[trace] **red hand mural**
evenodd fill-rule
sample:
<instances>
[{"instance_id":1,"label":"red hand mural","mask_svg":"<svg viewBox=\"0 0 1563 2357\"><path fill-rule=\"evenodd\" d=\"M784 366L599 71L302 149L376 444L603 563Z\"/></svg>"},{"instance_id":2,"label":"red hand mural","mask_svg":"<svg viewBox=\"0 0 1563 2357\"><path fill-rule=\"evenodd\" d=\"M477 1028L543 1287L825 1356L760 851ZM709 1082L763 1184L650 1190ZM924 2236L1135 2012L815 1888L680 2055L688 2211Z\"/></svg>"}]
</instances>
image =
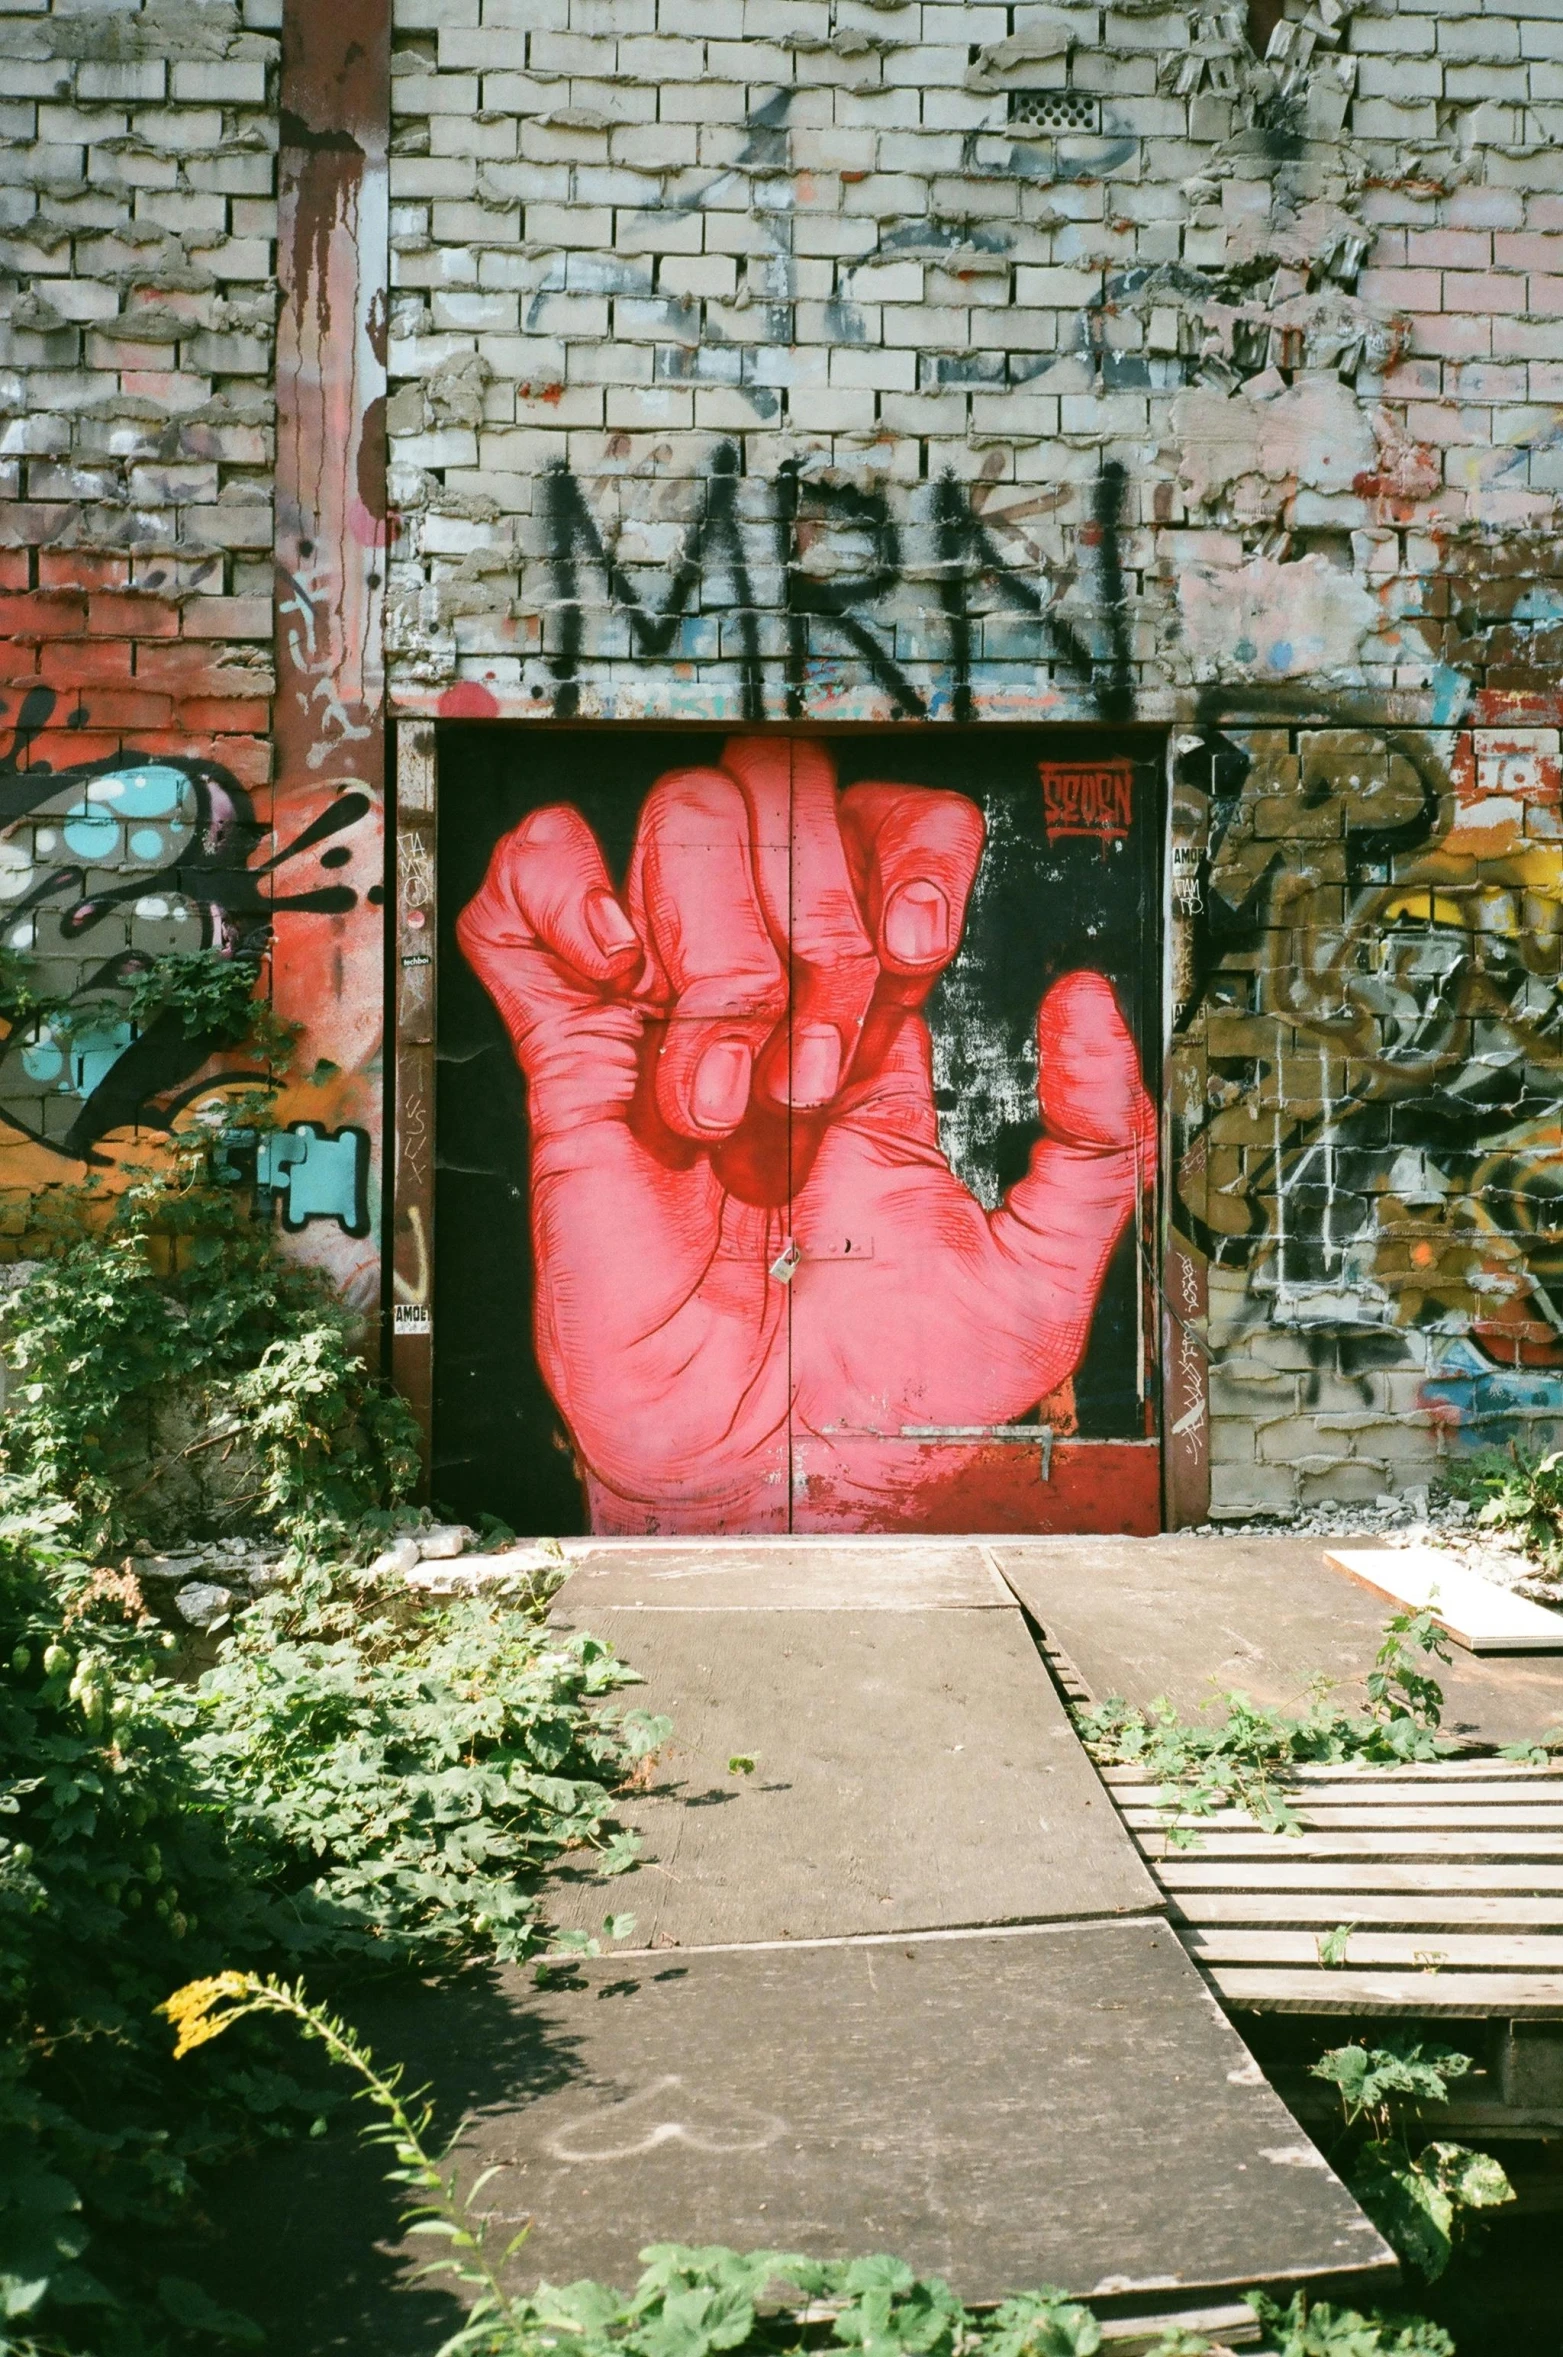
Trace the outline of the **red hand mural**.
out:
<instances>
[{"instance_id":1,"label":"red hand mural","mask_svg":"<svg viewBox=\"0 0 1563 2357\"><path fill-rule=\"evenodd\" d=\"M1032 1409L1078 1365L1110 1255L1152 1166L1154 1123L1129 1033L1105 979L1080 971L1054 984L1038 1011L1040 1142L1000 1210L988 1213L954 1174L939 1147L924 999L957 950L982 850L981 813L963 796L909 785L862 783L838 793L829 754L809 741L742 739L726 744L720 765L665 774L648 794L624 891L616 892L586 820L565 805L537 811L501 840L457 937L504 1019L529 1088L538 1358L586 1470L596 1531L787 1528L790 1443L807 1442L813 1508L799 1524L867 1529L906 1518L914 1460L901 1428L1006 1423ZM791 1289L769 1273L790 1237L804 1255Z\"/></svg>"}]
</instances>

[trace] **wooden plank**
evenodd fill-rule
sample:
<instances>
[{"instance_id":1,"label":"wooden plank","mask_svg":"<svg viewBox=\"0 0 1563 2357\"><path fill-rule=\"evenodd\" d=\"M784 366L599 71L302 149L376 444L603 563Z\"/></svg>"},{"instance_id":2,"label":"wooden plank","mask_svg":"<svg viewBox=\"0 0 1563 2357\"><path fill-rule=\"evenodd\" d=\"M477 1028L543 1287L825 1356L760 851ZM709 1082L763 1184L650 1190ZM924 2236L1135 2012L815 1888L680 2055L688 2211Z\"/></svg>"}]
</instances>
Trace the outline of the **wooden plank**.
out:
<instances>
[{"instance_id":1,"label":"wooden plank","mask_svg":"<svg viewBox=\"0 0 1563 2357\"><path fill-rule=\"evenodd\" d=\"M201 861L187 848L183 890L225 908L208 919L225 953L260 953L270 932L270 992L274 1014L300 1031L268 1116L283 1129L307 1123L368 1157L364 1182L339 1199L348 1217L312 1218L299 1233L280 1227L279 1250L313 1269L362 1322L360 1343L377 1374L384 1368L381 1338L385 975L385 748L384 610L390 535L385 493L389 250L390 0L271 1L265 21L282 36L270 118L276 129L274 421L274 692L259 669L245 677L238 662L206 675L198 647L187 647L181 697L271 696L271 783L256 799L269 839L249 851L225 820L205 857L233 877L214 891L192 884ZM176 708L166 748L202 760L234 758L222 730L251 727L242 701ZM231 123L216 172L244 172L245 136ZM319 875L324 831L338 829ZM99 954L119 946L110 929ZM255 555L241 561L253 584Z\"/></svg>"},{"instance_id":2,"label":"wooden plank","mask_svg":"<svg viewBox=\"0 0 1563 2357\"><path fill-rule=\"evenodd\" d=\"M1473 2018L1563 2019L1563 1978L1544 1974L1434 1973L1224 1966L1212 1968L1209 1976L1225 2001L1236 2008L1338 2015L1446 2015Z\"/></svg>"},{"instance_id":3,"label":"wooden plank","mask_svg":"<svg viewBox=\"0 0 1563 2357\"><path fill-rule=\"evenodd\" d=\"M419 1425L425 1489L431 1464L433 1412L433 1284L436 920L436 742L433 722L403 720L396 731L393 1192L390 1223L392 1274L390 1361L392 1381L409 1404Z\"/></svg>"},{"instance_id":4,"label":"wooden plank","mask_svg":"<svg viewBox=\"0 0 1563 2357\"><path fill-rule=\"evenodd\" d=\"M1296 1861L1336 1858L1504 1858L1563 1859L1563 1836L1548 1833L1478 1832L1373 1833L1360 1831L1320 1832L1292 1836L1240 1831L1204 1830L1197 1834L1197 1849L1207 1857L1225 1859L1285 1856ZM1146 1832L1136 1837L1143 1855L1157 1860L1189 1854L1163 1837Z\"/></svg>"},{"instance_id":5,"label":"wooden plank","mask_svg":"<svg viewBox=\"0 0 1563 2357\"><path fill-rule=\"evenodd\" d=\"M1111 1539L994 1538L987 1542L1006 1579L1047 1634L1071 1658L1088 1688L1100 1699L1117 1693L1142 1709L1162 1694L1187 1716L1208 1718L1213 1694L1238 1688L1257 1702L1294 1712L1305 1704L1309 1679L1321 1673L1338 1682L1346 1707L1358 1706L1388 1612L1383 1600L1327 1568L1319 1540L1279 1537L1185 1538L1168 1535L1148 1546ZM1446 1696L1445 1729L1452 1736L1502 1744L1534 1740L1563 1715L1563 1657L1477 1656L1456 1647L1454 1661L1437 1672Z\"/></svg>"},{"instance_id":6,"label":"wooden plank","mask_svg":"<svg viewBox=\"0 0 1563 2357\"><path fill-rule=\"evenodd\" d=\"M1418 1611L1431 1609L1435 1620L1455 1641L1475 1653L1563 1653L1563 1617L1473 1572L1449 1554L1425 1547L1326 1550L1325 1563L1392 1603Z\"/></svg>"},{"instance_id":7,"label":"wooden plank","mask_svg":"<svg viewBox=\"0 0 1563 2357\"><path fill-rule=\"evenodd\" d=\"M561 1922L596 1933L608 1908L636 1915L636 1947L821 1937L1160 1910L1163 1899L1091 1770L1017 1611L678 1611L603 1609L593 1601L582 1618L645 1676L632 1702L672 1716L675 1734L656 1764L656 1785L620 1812L645 1836L647 1861L609 1886L572 1866L555 1879L548 1904ZM756 1759L752 1775L729 1770L738 1755Z\"/></svg>"},{"instance_id":8,"label":"wooden plank","mask_svg":"<svg viewBox=\"0 0 1563 2357\"><path fill-rule=\"evenodd\" d=\"M1415 1807L1454 1806L1481 1808L1521 1805L1534 1808L1563 1807L1563 1778L1538 1776L1535 1781L1506 1780L1415 1783L1380 1781L1368 1777L1331 1783L1299 1783L1289 1778L1274 1778L1272 1787L1301 1808L1371 1805ZM1131 1785L1110 1782L1109 1789L1120 1806L1128 1808L1177 1797L1179 1785L1147 1780Z\"/></svg>"},{"instance_id":9,"label":"wooden plank","mask_svg":"<svg viewBox=\"0 0 1563 2357\"><path fill-rule=\"evenodd\" d=\"M564 1543L572 1571L560 1600L562 1608L587 1617L602 1608L821 1610L996 1608L1014 1613L1014 1599L979 1544L945 1539L848 1538L828 1541L780 1539L656 1542L573 1539Z\"/></svg>"},{"instance_id":10,"label":"wooden plank","mask_svg":"<svg viewBox=\"0 0 1563 2357\"><path fill-rule=\"evenodd\" d=\"M1495 1781L1523 1783L1552 1779L1563 1785L1563 1767L1555 1763L1544 1766L1495 1758L1463 1757L1393 1766L1334 1763L1294 1763L1285 1770L1285 1781L1305 1784L1343 1781L1383 1784L1397 1788L1406 1785ZM1115 1789L1156 1783L1142 1768L1126 1765L1108 1765L1097 1769L1103 1780Z\"/></svg>"},{"instance_id":11,"label":"wooden plank","mask_svg":"<svg viewBox=\"0 0 1563 2357\"><path fill-rule=\"evenodd\" d=\"M1437 1891L1394 1893L1184 1892L1173 1911L1173 1921L1195 1925L1306 1925L1328 1929L1345 1920L1378 1927L1424 1930L1471 1928L1516 1929L1527 1926L1563 1928L1563 1893L1544 1896L1513 1894L1450 1894Z\"/></svg>"},{"instance_id":12,"label":"wooden plank","mask_svg":"<svg viewBox=\"0 0 1563 2357\"><path fill-rule=\"evenodd\" d=\"M1293 1804L1298 1821L1307 1830L1324 1832L1351 1829L1380 1829L1390 1834L1416 1829L1427 1831L1563 1831L1563 1809L1551 1802L1526 1806L1446 1807L1432 1805L1329 1807ZM1134 1830L1163 1828L1171 1824L1219 1828L1239 1828L1257 1823L1251 1812L1236 1807L1203 1814L1187 1812L1176 1815L1169 1809L1129 1807L1122 1811L1125 1822Z\"/></svg>"},{"instance_id":13,"label":"wooden plank","mask_svg":"<svg viewBox=\"0 0 1563 2357\"><path fill-rule=\"evenodd\" d=\"M1277 1855L1254 1861L1211 1861L1185 1853L1157 1861L1156 1879L1169 1891L1216 1890L1248 1891L1293 1890L1425 1891L1547 1893L1563 1891L1563 1865L1441 1862L1432 1871L1425 1863L1384 1861L1295 1864Z\"/></svg>"},{"instance_id":14,"label":"wooden plank","mask_svg":"<svg viewBox=\"0 0 1563 2357\"><path fill-rule=\"evenodd\" d=\"M1258 2072L1165 1925L1143 1923L853 1945L602 1959L583 1968L579 1991L537 1991L518 1973L507 1981L535 2036L571 2058L568 2074L487 2112L463 2133L462 2170L500 2163L485 2199L501 2245L528 2215L536 2221L510 2279L633 2281L638 2249L654 2239L793 2248L829 2256L888 2248L977 2301L1043 2281L1106 2296L1176 2289L1183 2297L1313 2272L1325 2279L1385 2265L1388 2253ZM1115 2124L1110 2174L1083 2164L1107 2119ZM1179 2199L1167 2200L1168 2166L1175 2154Z\"/></svg>"},{"instance_id":15,"label":"wooden plank","mask_svg":"<svg viewBox=\"0 0 1563 2357\"><path fill-rule=\"evenodd\" d=\"M1506 1973L1533 1972L1557 1976L1563 1986L1563 1938L1540 1933L1489 1933L1446 1931L1436 1935L1365 1928L1352 1933L1344 1961L1358 1968L1409 1966L1423 1971L1488 1969ZM1184 1942L1197 1961L1224 1964L1310 1965L1320 1962L1313 1934L1303 1930L1190 1928Z\"/></svg>"}]
</instances>

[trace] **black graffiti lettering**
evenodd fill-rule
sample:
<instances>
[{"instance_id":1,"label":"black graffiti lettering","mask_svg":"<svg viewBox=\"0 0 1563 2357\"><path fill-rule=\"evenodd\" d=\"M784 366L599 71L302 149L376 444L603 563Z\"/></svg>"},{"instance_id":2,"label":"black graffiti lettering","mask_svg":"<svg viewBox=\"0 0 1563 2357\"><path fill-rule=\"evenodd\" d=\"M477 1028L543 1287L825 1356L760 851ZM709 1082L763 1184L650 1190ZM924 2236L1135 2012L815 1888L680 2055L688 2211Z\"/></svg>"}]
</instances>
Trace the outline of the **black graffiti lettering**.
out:
<instances>
[{"instance_id":1,"label":"black graffiti lettering","mask_svg":"<svg viewBox=\"0 0 1563 2357\"><path fill-rule=\"evenodd\" d=\"M1121 522L1127 486L1127 471L1119 460L1105 462L1093 492L1093 519L1089 537L1096 547L1097 605L1105 623L1108 646L1107 666L1093 665L1093 696L1103 722L1122 722L1132 718L1135 705L1132 660L1132 638L1121 545Z\"/></svg>"},{"instance_id":2,"label":"black graffiti lettering","mask_svg":"<svg viewBox=\"0 0 1563 2357\"><path fill-rule=\"evenodd\" d=\"M562 461L549 468L543 481L551 563L559 605L558 642L549 662L556 681L555 714L571 718L579 709L578 672L584 633L577 558L583 556L600 571L613 601L627 613L633 638L642 656L661 657L670 649L696 589L707 575L707 550L721 559L733 590L740 635L741 712L746 722L764 719L757 619L736 512L739 459L735 444L725 443L716 450L697 517L660 613L651 614L641 605L622 570L608 552L576 480Z\"/></svg>"},{"instance_id":3,"label":"black graffiti lettering","mask_svg":"<svg viewBox=\"0 0 1563 2357\"><path fill-rule=\"evenodd\" d=\"M1004 599L1021 612L1045 622L1061 661L1081 679L1091 679L1093 668L1090 652L1067 618L1050 611L1046 598L1005 560L952 471L943 474L935 487L934 506L939 596L949 632L952 677L952 717L959 723L972 721L970 588L975 580L991 581Z\"/></svg>"},{"instance_id":4,"label":"black graffiti lettering","mask_svg":"<svg viewBox=\"0 0 1563 2357\"><path fill-rule=\"evenodd\" d=\"M926 716L925 699L852 609L874 603L897 585L901 577L901 542L885 496L845 484L803 480L795 460L778 469L778 555L784 571L788 625L787 717L803 716L809 618L827 617L863 660L902 716ZM873 567L841 584L815 575L801 562L804 535L810 521L856 526L870 538L875 560Z\"/></svg>"},{"instance_id":5,"label":"black graffiti lettering","mask_svg":"<svg viewBox=\"0 0 1563 2357\"><path fill-rule=\"evenodd\" d=\"M784 710L791 720L806 714L812 623L822 622L855 653L901 717L927 717L928 701L894 653L893 626L864 617L903 580L902 538L885 493L810 476L791 458L777 468L774 490L774 560L783 585ZM556 682L554 712L561 719L578 714L585 636L581 562L596 569L615 608L625 613L637 655L654 659L667 655L705 580L727 576L739 633L742 718L752 722L766 717L758 619L737 513L739 449L730 442L717 447L694 521L660 609L648 612L606 544L576 478L562 460L545 472L543 493L556 616L548 664ZM1119 723L1133 716L1132 623L1120 538L1128 475L1119 461L1108 461L1096 481L1082 543L1093 552L1090 580L1102 642L1099 651L1047 593L1007 560L952 471L933 486L932 516L937 594L947 633L952 715L960 723L975 718L972 672L974 586L988 583L1006 606L1038 621L1049 635L1056 664L1088 687L1099 718ZM867 559L852 570L809 562L816 541L833 533L866 543Z\"/></svg>"}]
</instances>

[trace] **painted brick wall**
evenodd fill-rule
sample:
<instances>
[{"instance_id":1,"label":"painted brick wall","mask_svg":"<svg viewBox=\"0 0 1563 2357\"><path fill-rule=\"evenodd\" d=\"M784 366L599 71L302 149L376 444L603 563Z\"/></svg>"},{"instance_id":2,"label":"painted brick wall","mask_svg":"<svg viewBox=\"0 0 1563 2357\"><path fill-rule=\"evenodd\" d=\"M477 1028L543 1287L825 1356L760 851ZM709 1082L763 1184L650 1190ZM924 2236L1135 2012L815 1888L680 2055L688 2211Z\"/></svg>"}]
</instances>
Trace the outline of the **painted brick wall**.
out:
<instances>
[{"instance_id":1,"label":"painted brick wall","mask_svg":"<svg viewBox=\"0 0 1563 2357\"><path fill-rule=\"evenodd\" d=\"M1250 51L1242 9L849 0L393 0L388 550L345 492L324 532L290 509L287 530L323 575L356 532L373 560L395 710L416 716L1139 722L1166 728L1173 774L1168 1349L1184 1508L1228 1513L1418 1484L1450 1445L1558 1432L1563 1415L1563 1247L1556 991L1563 913L1558 492L1563 491L1563 30L1551 5L1287 4L1267 59ZM268 818L276 0L0 10L6 679L6 757L17 781L118 754L219 764ZM0 884L25 903L71 819L9 785ZM378 937L359 926L341 1025L360 1110L376 1088ZM366 685L307 784L375 798ZM14 1206L60 1162L13 1144L0 1179ZM36 1123L70 1119L39 1079ZM366 918L373 848L352 869Z\"/></svg>"},{"instance_id":2,"label":"painted brick wall","mask_svg":"<svg viewBox=\"0 0 1563 2357\"><path fill-rule=\"evenodd\" d=\"M1560 908L1557 493L1563 486L1563 26L1548 6L1288 5L1265 61L1249 51L1241 9L785 0L396 0L392 154L391 671L399 707L432 714L1158 720L1170 727L1176 768L1168 1348L1183 1511L1233 1514L1417 1486L1449 1445L1556 1436L1562 1407L1555 986Z\"/></svg>"},{"instance_id":3,"label":"painted brick wall","mask_svg":"<svg viewBox=\"0 0 1563 2357\"><path fill-rule=\"evenodd\" d=\"M16 1020L0 1047L0 1230L25 1252L36 1199L50 1188L146 1164L205 1098L267 1076L221 1040L149 1037L129 1019L135 978L159 955L204 947L257 959L262 987L303 1032L278 1117L364 1130L348 1159L373 1160L381 1018L378 671L353 640L347 535L337 531L329 565L298 556L335 494L334 474L310 455L324 434L353 467L361 417L328 386L329 432L294 392L291 470L278 519L279 148L282 0L5 0L0 12L0 945L26 959L30 987L73 1002L67 1022ZM379 1309L378 1247L331 1220L294 1244L327 1264L359 1307ZM311 281L344 231L307 206L292 277L322 314L327 290ZM288 564L288 676L278 705L274 661L279 556ZM355 302L338 269L335 347L353 374ZM321 380L310 337L293 336L293 382ZM383 291L383 232L369 243L377 293ZM360 1170L333 1197L351 1216Z\"/></svg>"},{"instance_id":4,"label":"painted brick wall","mask_svg":"<svg viewBox=\"0 0 1563 2357\"><path fill-rule=\"evenodd\" d=\"M134 747L219 760L250 787L269 782L273 412L275 64L280 0L248 0L248 6L170 5L141 10L8 7L0 14L0 269L9 297L0 326L0 524L4 721L58 768Z\"/></svg>"}]
</instances>

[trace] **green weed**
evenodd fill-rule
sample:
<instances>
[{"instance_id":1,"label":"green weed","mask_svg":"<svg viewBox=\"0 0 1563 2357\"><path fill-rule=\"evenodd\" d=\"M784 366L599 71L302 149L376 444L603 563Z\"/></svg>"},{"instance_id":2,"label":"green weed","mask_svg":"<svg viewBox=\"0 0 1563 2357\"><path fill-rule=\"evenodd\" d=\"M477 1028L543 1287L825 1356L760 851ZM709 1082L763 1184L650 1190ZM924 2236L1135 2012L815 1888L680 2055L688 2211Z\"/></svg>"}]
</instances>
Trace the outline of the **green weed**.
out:
<instances>
[{"instance_id":1,"label":"green weed","mask_svg":"<svg viewBox=\"0 0 1563 2357\"><path fill-rule=\"evenodd\" d=\"M77 1551L69 1508L22 1502L0 1487L0 2350L129 2357L239 2333L206 2317L198 2292L157 2270L158 2230L178 2224L205 2167L265 2137L309 2132L330 2106L253 2042L196 2091L171 2069L152 2011L171 1985L244 1953L342 1976L390 1966L436 1972L474 1956L524 1957L548 1945L537 1894L541 1873L567 1849L611 1872L632 1862L634 1839L613 1827L611 1790L667 1732L667 1722L610 1706L632 1675L594 1640L549 1632L534 1609L479 1599L422 1607L401 1582L338 1566L302 1564L288 1585L250 1609L199 1684L168 1678L168 1637L145 1612L133 1577L93 1568Z\"/></svg>"},{"instance_id":2,"label":"green weed","mask_svg":"<svg viewBox=\"0 0 1563 2357\"><path fill-rule=\"evenodd\" d=\"M1489 1450L1451 1461L1444 1476L1451 1492L1478 1506L1477 1526L1508 1531L1518 1536L1527 1552L1553 1577L1563 1574L1563 1450L1537 1456L1513 1442L1507 1450Z\"/></svg>"},{"instance_id":3,"label":"green weed","mask_svg":"<svg viewBox=\"0 0 1563 2357\"><path fill-rule=\"evenodd\" d=\"M1339 1706L1327 1681L1315 1681L1306 1710L1296 1715L1252 1703L1239 1691L1219 1698L1225 1715L1212 1725L1186 1721L1164 1697L1142 1710L1117 1697L1075 1712L1078 1729L1090 1755L1102 1765L1133 1765L1165 1789L1171 1843L1188 1847L1198 1836L1187 1820L1211 1816L1223 1809L1244 1808L1264 1830L1295 1835L1301 1827L1285 1777L1301 1763L1393 1765L1445 1757L1459 1746L1440 1734L1443 1692L1425 1664L1450 1660L1447 1642L1429 1612L1398 1614L1389 1620L1365 1686L1366 1709L1352 1713Z\"/></svg>"},{"instance_id":4,"label":"green weed","mask_svg":"<svg viewBox=\"0 0 1563 2357\"><path fill-rule=\"evenodd\" d=\"M1452 2142L1423 2139L1414 2132L1419 2103L1446 2101L1450 2085L1474 2068L1471 2057L1451 2046L1395 2038L1373 2049L1356 2042L1328 2051L1311 2068L1314 2075L1335 2085L1341 2097L1345 2135L1331 2155L1360 2203L1403 2260L1416 2266L1429 2283L1442 2276L1475 2215L1514 2200L1513 2189L1497 2159Z\"/></svg>"},{"instance_id":5,"label":"green weed","mask_svg":"<svg viewBox=\"0 0 1563 2357\"><path fill-rule=\"evenodd\" d=\"M418 1469L416 1428L403 1402L370 1380L352 1345L351 1322L317 1271L280 1260L269 1225L240 1190L214 1181L210 1140L190 1146L177 1179L148 1178L106 1208L79 1194L57 1206L55 1249L6 1309L5 1346L11 1368L10 1413L0 1434L4 1466L43 1497L70 1496L94 1549L202 1533L164 1525L187 1501L177 1482L182 1463L219 1448L245 1470L223 1498L224 1527L267 1528L316 1542L411 1488Z\"/></svg>"}]
</instances>

